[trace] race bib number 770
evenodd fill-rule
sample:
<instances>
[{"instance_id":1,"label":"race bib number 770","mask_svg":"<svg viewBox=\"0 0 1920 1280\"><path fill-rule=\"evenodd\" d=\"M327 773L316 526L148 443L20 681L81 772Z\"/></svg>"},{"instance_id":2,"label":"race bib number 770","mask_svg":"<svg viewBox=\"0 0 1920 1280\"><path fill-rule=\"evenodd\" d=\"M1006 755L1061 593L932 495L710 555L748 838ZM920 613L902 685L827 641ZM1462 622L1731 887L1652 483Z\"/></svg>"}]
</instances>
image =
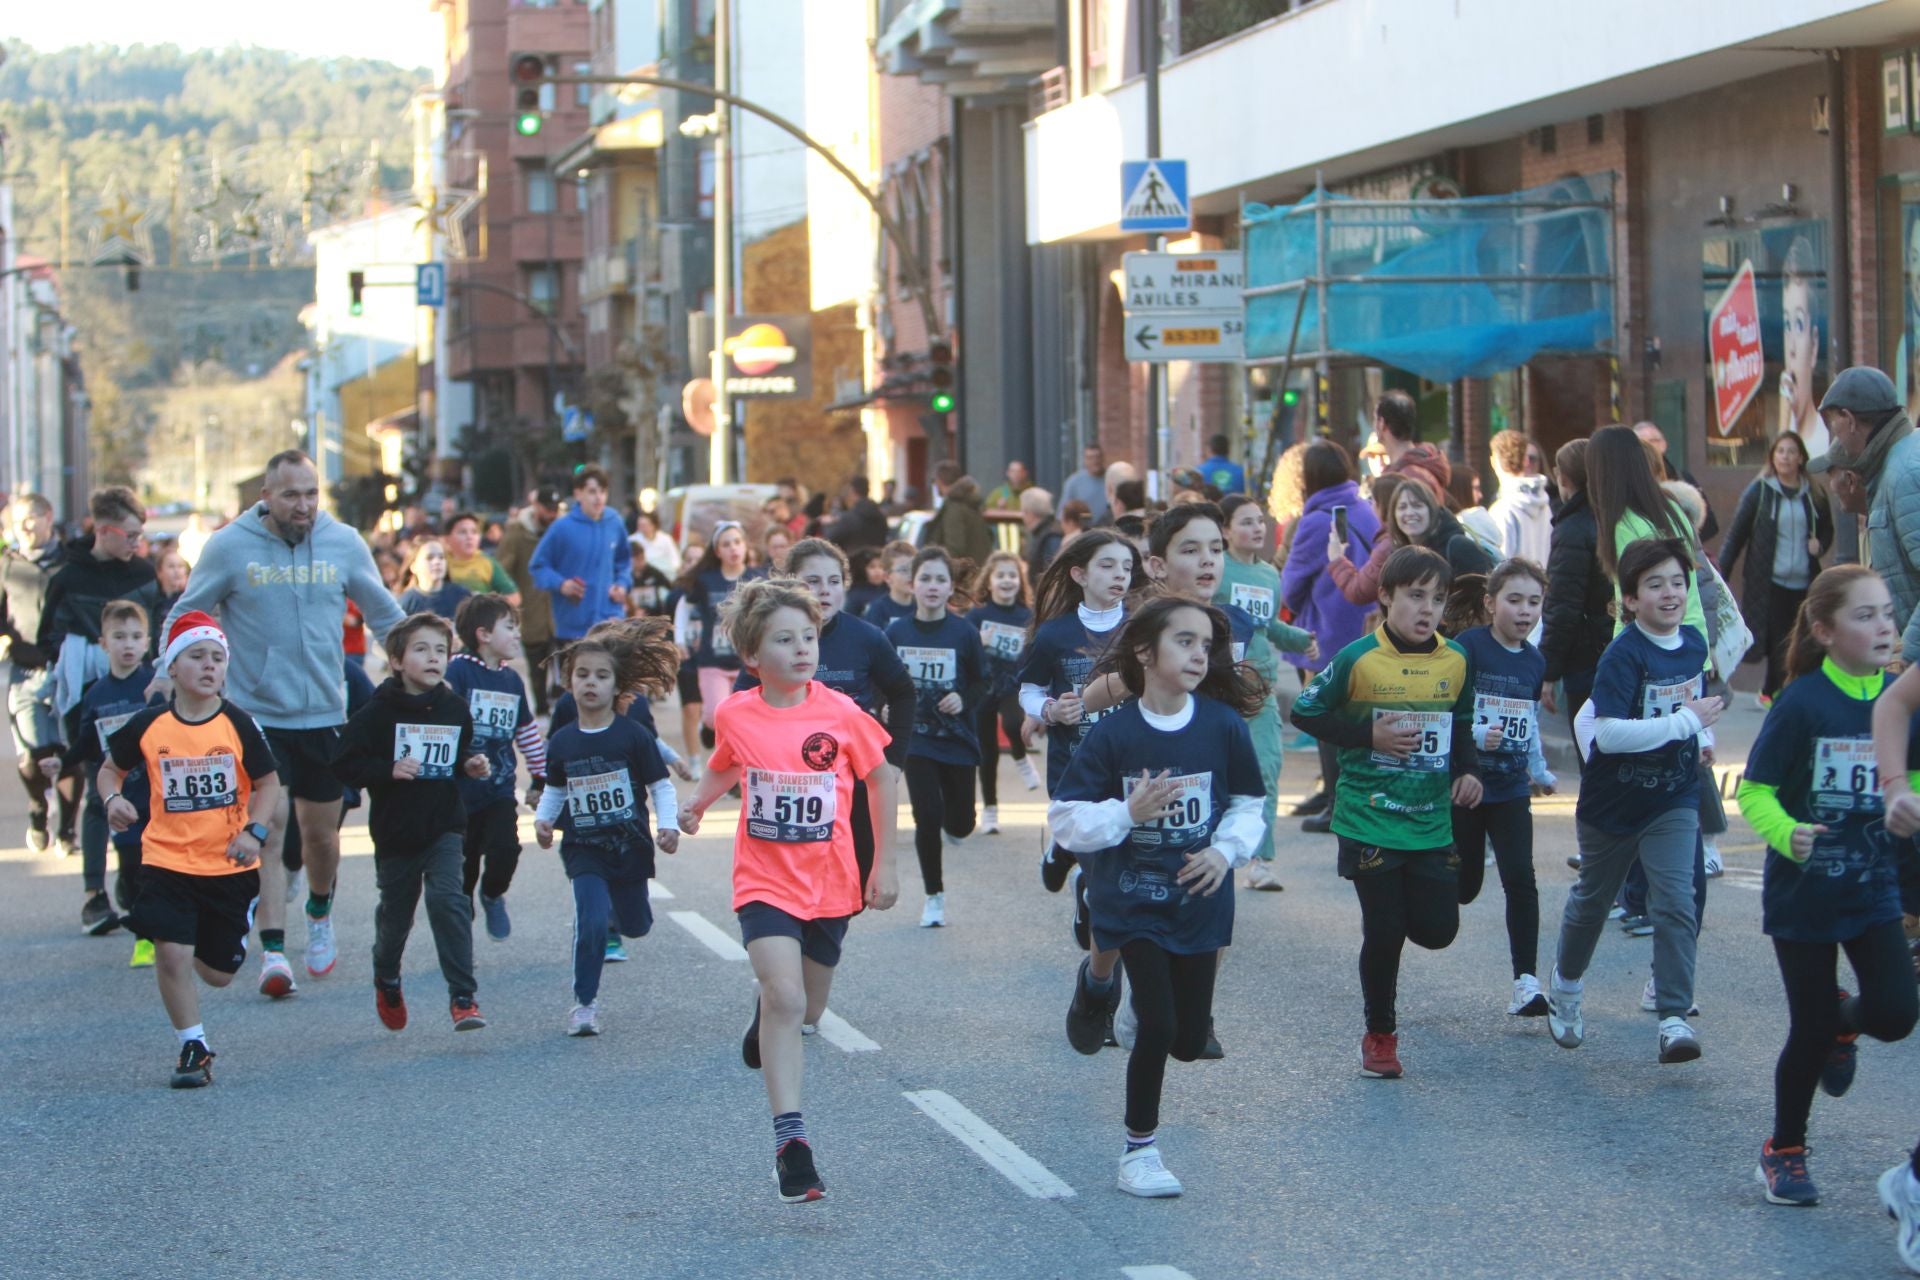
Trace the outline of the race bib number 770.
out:
<instances>
[{"instance_id":1,"label":"race bib number 770","mask_svg":"<svg viewBox=\"0 0 1920 1280\"><path fill-rule=\"evenodd\" d=\"M400 723L395 725L394 762L417 758L421 763L421 770L417 776L422 779L443 779L452 777L460 731L459 726L449 725Z\"/></svg>"}]
</instances>

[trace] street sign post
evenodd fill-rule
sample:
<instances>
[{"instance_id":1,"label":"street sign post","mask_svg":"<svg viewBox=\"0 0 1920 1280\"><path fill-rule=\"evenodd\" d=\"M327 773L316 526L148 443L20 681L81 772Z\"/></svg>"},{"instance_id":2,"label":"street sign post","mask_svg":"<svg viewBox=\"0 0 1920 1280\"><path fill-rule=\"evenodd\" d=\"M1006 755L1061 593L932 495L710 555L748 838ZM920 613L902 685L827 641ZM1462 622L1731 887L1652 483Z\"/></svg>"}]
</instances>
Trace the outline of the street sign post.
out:
<instances>
[{"instance_id":1,"label":"street sign post","mask_svg":"<svg viewBox=\"0 0 1920 1280\"><path fill-rule=\"evenodd\" d=\"M1765 370L1753 264L1747 259L1709 314L1708 339L1712 369L1717 423L1720 435L1726 436L1762 386Z\"/></svg>"},{"instance_id":2,"label":"street sign post","mask_svg":"<svg viewBox=\"0 0 1920 1280\"><path fill-rule=\"evenodd\" d=\"M445 265L439 261L416 264L416 300L418 307L442 307L446 300L446 274Z\"/></svg>"},{"instance_id":3,"label":"street sign post","mask_svg":"<svg viewBox=\"0 0 1920 1280\"><path fill-rule=\"evenodd\" d=\"M1177 360L1236 363L1244 355L1244 256L1239 250L1180 254L1135 252L1124 255L1125 307L1124 352L1129 361L1160 362Z\"/></svg>"},{"instance_id":4,"label":"street sign post","mask_svg":"<svg viewBox=\"0 0 1920 1280\"><path fill-rule=\"evenodd\" d=\"M1161 158L1121 163L1122 209L1119 229L1124 233L1184 233L1190 230L1191 222L1186 161Z\"/></svg>"}]
</instances>

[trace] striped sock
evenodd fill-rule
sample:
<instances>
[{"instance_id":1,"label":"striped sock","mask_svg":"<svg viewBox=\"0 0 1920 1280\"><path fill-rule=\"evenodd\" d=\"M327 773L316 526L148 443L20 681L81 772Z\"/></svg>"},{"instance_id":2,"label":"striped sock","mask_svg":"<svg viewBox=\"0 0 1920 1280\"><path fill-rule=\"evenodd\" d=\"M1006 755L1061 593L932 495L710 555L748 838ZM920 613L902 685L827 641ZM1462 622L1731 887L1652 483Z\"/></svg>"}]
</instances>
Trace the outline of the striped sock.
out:
<instances>
[{"instance_id":1,"label":"striped sock","mask_svg":"<svg viewBox=\"0 0 1920 1280\"><path fill-rule=\"evenodd\" d=\"M1156 1135L1151 1133L1137 1139L1129 1131L1126 1135L1126 1153L1130 1154L1135 1151L1155 1144Z\"/></svg>"},{"instance_id":2,"label":"striped sock","mask_svg":"<svg viewBox=\"0 0 1920 1280\"><path fill-rule=\"evenodd\" d=\"M776 1157L788 1142L798 1140L809 1145L802 1114L796 1110L774 1116L773 1121L775 1138L774 1143Z\"/></svg>"}]
</instances>

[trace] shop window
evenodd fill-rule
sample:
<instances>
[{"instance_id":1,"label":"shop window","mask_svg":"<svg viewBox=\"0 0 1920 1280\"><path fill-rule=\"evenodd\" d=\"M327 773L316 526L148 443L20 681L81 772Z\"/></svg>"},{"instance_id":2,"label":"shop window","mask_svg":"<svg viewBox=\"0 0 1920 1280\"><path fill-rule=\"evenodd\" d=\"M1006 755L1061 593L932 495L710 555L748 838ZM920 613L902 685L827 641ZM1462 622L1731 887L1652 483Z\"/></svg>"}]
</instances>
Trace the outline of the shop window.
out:
<instances>
[{"instance_id":1,"label":"shop window","mask_svg":"<svg viewBox=\"0 0 1920 1280\"><path fill-rule=\"evenodd\" d=\"M1920 322L1920 175L1906 175L1887 181L1881 189L1878 225L1881 237L1879 294L1880 338L1879 367L1890 373L1910 417L1920 410Z\"/></svg>"}]
</instances>

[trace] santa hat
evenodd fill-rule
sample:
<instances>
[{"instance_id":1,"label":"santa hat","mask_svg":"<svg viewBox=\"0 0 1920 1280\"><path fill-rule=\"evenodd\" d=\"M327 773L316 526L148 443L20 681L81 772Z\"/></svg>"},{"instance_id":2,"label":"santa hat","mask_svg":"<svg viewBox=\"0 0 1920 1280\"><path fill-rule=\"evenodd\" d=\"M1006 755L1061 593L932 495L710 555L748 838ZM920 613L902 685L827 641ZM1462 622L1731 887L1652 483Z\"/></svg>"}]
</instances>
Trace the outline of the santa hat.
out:
<instances>
[{"instance_id":1,"label":"santa hat","mask_svg":"<svg viewBox=\"0 0 1920 1280\"><path fill-rule=\"evenodd\" d=\"M212 641L218 644L224 653L228 648L227 639L214 618L202 611L189 611L178 618L170 629L162 655L162 670L169 669L175 660L194 644L205 641Z\"/></svg>"}]
</instances>

